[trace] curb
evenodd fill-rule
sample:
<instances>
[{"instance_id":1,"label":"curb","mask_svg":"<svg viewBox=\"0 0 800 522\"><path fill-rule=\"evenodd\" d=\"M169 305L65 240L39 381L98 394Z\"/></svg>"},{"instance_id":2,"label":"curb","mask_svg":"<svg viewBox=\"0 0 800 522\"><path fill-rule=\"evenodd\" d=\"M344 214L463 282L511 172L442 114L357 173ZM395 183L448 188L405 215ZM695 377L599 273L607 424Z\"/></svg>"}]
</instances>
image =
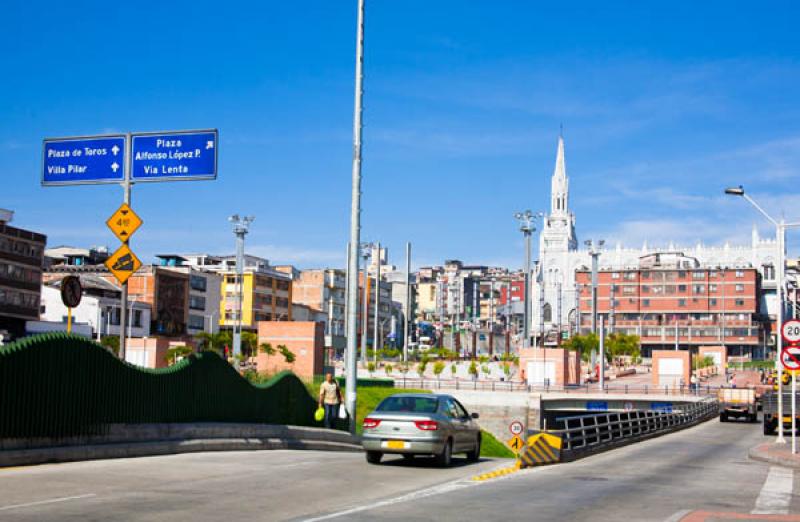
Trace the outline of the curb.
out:
<instances>
[{"instance_id":1,"label":"curb","mask_svg":"<svg viewBox=\"0 0 800 522\"><path fill-rule=\"evenodd\" d=\"M282 449L357 452L363 451L358 439L345 433L313 428L297 427L293 426L224 424L197 424L178 427L171 425L127 425L119 427L116 433L101 437L93 437L89 440L62 440L59 446L55 440L35 439L6 441L6 449L0 449L0 468L50 463L165 455L198 452L223 451L249 451Z\"/></svg>"},{"instance_id":2,"label":"curb","mask_svg":"<svg viewBox=\"0 0 800 522\"><path fill-rule=\"evenodd\" d=\"M748 452L748 457L753 460L764 462L775 465L777 465L792 469L800 469L800 462L793 462L777 455L772 455L767 451L759 451L759 448L763 446L762 444L752 448Z\"/></svg>"}]
</instances>

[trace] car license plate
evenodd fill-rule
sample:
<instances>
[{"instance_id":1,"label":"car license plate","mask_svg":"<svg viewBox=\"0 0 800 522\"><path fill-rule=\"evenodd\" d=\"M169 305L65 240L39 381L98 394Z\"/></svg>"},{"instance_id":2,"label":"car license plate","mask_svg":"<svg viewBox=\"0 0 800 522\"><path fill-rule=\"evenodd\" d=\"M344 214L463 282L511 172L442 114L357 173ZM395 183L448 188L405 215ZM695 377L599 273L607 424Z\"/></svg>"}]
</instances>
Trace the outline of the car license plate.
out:
<instances>
[{"instance_id":1,"label":"car license plate","mask_svg":"<svg viewBox=\"0 0 800 522\"><path fill-rule=\"evenodd\" d=\"M389 440L384 443L386 448L391 449L405 449L406 447L406 442L402 441L393 440Z\"/></svg>"}]
</instances>

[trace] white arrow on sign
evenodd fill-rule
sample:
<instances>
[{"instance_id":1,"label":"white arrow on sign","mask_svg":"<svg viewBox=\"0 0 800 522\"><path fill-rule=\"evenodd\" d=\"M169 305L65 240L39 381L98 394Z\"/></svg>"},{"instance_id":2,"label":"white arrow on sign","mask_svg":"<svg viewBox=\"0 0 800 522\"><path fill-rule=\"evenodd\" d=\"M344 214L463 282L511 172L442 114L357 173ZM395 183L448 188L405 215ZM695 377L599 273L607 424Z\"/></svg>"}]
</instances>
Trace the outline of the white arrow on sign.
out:
<instances>
[{"instance_id":1,"label":"white arrow on sign","mask_svg":"<svg viewBox=\"0 0 800 522\"><path fill-rule=\"evenodd\" d=\"M113 172L116 172L118 170L119 166L115 161L111 166Z\"/></svg>"},{"instance_id":2,"label":"white arrow on sign","mask_svg":"<svg viewBox=\"0 0 800 522\"><path fill-rule=\"evenodd\" d=\"M210 140L208 140L206 146L206 150L215 148L214 147L214 142Z\"/></svg>"},{"instance_id":3,"label":"white arrow on sign","mask_svg":"<svg viewBox=\"0 0 800 522\"><path fill-rule=\"evenodd\" d=\"M118 153L120 149L119 148L117 145L114 145L111 150L112 150L113 155L116 156Z\"/></svg>"},{"instance_id":4,"label":"white arrow on sign","mask_svg":"<svg viewBox=\"0 0 800 522\"><path fill-rule=\"evenodd\" d=\"M791 319L785 322L782 327L782 335L784 340L789 343L795 343L800 342L800 320Z\"/></svg>"}]
</instances>

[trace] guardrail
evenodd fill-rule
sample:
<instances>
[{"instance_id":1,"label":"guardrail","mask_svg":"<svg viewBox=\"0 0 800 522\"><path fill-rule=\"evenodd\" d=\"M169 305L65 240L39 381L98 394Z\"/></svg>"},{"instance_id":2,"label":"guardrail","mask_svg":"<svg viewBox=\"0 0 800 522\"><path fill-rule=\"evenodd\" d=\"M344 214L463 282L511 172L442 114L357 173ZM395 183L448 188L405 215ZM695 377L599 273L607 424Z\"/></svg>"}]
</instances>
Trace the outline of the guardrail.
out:
<instances>
[{"instance_id":1,"label":"guardrail","mask_svg":"<svg viewBox=\"0 0 800 522\"><path fill-rule=\"evenodd\" d=\"M547 433L562 437L561 461L565 461L633 442L685 428L717 416L718 412L718 402L714 399L707 399L698 402L682 404L678 411L636 411L574 416L558 419L557 423L561 428Z\"/></svg>"},{"instance_id":2,"label":"guardrail","mask_svg":"<svg viewBox=\"0 0 800 522\"><path fill-rule=\"evenodd\" d=\"M716 396L719 386L698 386L694 388L690 386L659 386L616 384L606 384L601 391L598 384L586 384L578 385L556 386L530 385L525 383L506 381L472 380L451 380L408 378L395 378L395 387L405 389L456 390L495 391L535 393L548 393L552 392L572 394L595 394L599 393L616 394L661 395L688 396Z\"/></svg>"}]
</instances>

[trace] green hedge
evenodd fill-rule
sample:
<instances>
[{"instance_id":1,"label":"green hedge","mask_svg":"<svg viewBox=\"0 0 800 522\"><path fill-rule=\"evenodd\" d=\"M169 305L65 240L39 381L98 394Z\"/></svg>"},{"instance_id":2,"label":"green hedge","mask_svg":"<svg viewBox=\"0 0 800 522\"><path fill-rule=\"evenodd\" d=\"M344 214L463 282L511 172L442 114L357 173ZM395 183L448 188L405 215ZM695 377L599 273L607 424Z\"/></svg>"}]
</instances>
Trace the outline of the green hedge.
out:
<instances>
[{"instance_id":1,"label":"green hedge","mask_svg":"<svg viewBox=\"0 0 800 522\"><path fill-rule=\"evenodd\" d=\"M359 387L363 386L366 387L381 387L394 388L395 384L393 379L382 379L362 378L358 378L356 382L356 386ZM345 387L345 377L336 377L336 381L339 383L340 387Z\"/></svg>"},{"instance_id":2,"label":"green hedge","mask_svg":"<svg viewBox=\"0 0 800 522\"><path fill-rule=\"evenodd\" d=\"M105 348L82 337L55 332L25 339L0 348L0 437L56 437L104 434L108 424L123 423L240 422L318 426L313 419L316 403L300 380L290 372L283 372L262 385L252 385L243 378L225 361L212 351L195 354L170 367L156 370L140 368L121 361Z\"/></svg>"}]
</instances>

